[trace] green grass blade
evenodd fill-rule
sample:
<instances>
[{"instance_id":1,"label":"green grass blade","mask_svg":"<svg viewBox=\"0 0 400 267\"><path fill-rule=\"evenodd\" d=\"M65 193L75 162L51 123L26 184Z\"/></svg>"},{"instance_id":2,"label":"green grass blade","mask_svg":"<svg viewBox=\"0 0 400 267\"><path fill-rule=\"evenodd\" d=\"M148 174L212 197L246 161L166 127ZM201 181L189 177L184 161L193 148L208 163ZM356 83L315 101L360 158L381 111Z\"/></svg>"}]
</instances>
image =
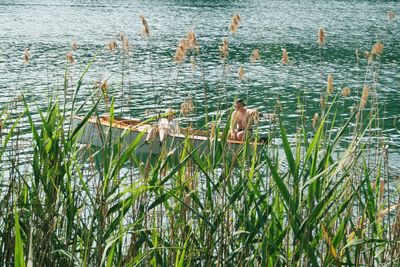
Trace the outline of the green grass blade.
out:
<instances>
[{"instance_id":1,"label":"green grass blade","mask_svg":"<svg viewBox=\"0 0 400 267\"><path fill-rule=\"evenodd\" d=\"M14 214L15 222L15 239L14 258L14 266L17 267L25 267L24 254L23 247L23 243L20 230L19 216L17 211L15 210Z\"/></svg>"}]
</instances>

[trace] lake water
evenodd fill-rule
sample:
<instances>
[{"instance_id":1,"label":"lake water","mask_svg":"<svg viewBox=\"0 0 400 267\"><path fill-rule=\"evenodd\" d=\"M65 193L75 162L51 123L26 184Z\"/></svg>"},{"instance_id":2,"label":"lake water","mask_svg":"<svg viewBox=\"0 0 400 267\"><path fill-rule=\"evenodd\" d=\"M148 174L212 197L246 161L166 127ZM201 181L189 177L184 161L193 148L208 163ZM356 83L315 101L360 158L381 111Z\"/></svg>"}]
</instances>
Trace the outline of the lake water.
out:
<instances>
[{"instance_id":1,"label":"lake water","mask_svg":"<svg viewBox=\"0 0 400 267\"><path fill-rule=\"evenodd\" d=\"M381 104L383 133L394 157L398 157L400 146L399 121L400 107L398 100L400 96L400 20L397 15L391 22L386 16L389 10L400 15L400 5L394 1L267 1L258 0L238 1L90 1L58 0L21 1L1 0L0 5L0 103L2 109L22 91L31 103L38 102L40 108L52 93L62 94L64 72L67 67L69 85L67 96L71 97L74 86L88 63L97 54L96 60L88 72L78 98L81 103L91 94L95 80L108 79L110 96L115 96L116 109L131 117L143 117L146 110L154 111L168 107L178 108L186 98L192 98L197 111L190 119L199 123L203 123L204 105L207 100L208 111L216 111L220 103L224 106L226 94L230 103L236 95L247 99L248 107L258 107L261 112L273 112L277 97L283 105L283 115L292 135L299 115L296 111L299 97L306 106L306 116L310 119L319 109L320 92L325 90L327 73L332 73L336 92L347 86L353 90L351 96L345 100L340 97L340 117L346 117L351 107L359 98L364 83L377 88L376 94ZM193 71L190 59L178 66L172 59L178 42L192 29L197 35L200 51L195 57L196 67ZM384 44L384 53L379 64L374 64L366 72L368 63L362 51L369 51L378 40ZM225 68L218 51L224 37L229 39L229 68ZM232 15L239 13L243 21L236 35L231 34L228 29ZM128 56L123 56L119 39L119 32L126 34L132 49ZM144 15L150 27L150 39L143 38L140 15ZM316 40L319 27L326 30L326 42L320 51ZM66 64L65 55L71 48L72 41L80 46L73 52L75 64ZM120 50L112 53L103 47L111 40L116 40ZM250 55L255 48L260 50L261 60L250 64ZM286 66L281 63L283 47L289 52L290 65ZM29 64L23 64L23 55L25 48L29 48L31 56ZM240 81L237 74L240 65L245 69L245 78ZM371 72L379 69L375 86ZM358 65L355 54L356 48L360 51ZM267 131L266 125L260 128Z\"/></svg>"}]
</instances>

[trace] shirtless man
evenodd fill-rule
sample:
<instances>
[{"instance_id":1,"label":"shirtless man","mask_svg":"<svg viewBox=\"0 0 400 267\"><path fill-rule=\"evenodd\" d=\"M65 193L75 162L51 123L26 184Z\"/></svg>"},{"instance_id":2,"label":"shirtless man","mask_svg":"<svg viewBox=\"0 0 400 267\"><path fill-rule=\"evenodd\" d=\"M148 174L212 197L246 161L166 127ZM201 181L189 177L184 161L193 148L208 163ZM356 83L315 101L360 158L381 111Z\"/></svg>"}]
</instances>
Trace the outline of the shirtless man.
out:
<instances>
[{"instance_id":1,"label":"shirtless man","mask_svg":"<svg viewBox=\"0 0 400 267\"><path fill-rule=\"evenodd\" d=\"M241 99L237 99L234 103L235 110L232 114L231 121L229 137L227 137L231 140L243 141L246 137L246 135L251 135L252 129L253 119L256 124L259 120L259 112L254 109L249 109L245 107L245 102Z\"/></svg>"}]
</instances>

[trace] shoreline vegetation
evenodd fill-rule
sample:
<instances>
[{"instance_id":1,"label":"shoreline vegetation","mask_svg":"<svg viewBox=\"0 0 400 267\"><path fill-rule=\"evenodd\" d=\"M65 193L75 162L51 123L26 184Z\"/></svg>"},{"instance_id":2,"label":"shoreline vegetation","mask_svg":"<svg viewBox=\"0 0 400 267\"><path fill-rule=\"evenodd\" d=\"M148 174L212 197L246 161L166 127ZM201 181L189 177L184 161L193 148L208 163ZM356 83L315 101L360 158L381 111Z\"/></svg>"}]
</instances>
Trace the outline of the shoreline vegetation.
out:
<instances>
[{"instance_id":1,"label":"shoreline vegetation","mask_svg":"<svg viewBox=\"0 0 400 267\"><path fill-rule=\"evenodd\" d=\"M232 111L225 83L229 54L229 38L225 38L219 47L222 71L217 112L212 113L205 109L203 129L221 137L220 143L211 138L204 142L208 149L200 153L188 139L177 147L166 147L156 156L135 153L138 141L122 147L122 135L115 138L108 132L102 132L103 143L102 147L91 147L78 141L88 117L109 113L111 123L122 112L115 106L119 99L110 93L107 79L97 82L85 102L78 105L76 99L83 87L91 83L84 78L92 64L97 64L95 55L78 79L73 92L69 92L68 67L75 62L74 53L80 47L75 41L67 53L63 96L50 97L44 110L31 103L22 94L0 112L0 206L0 264L19 266L225 266L331 266L400 265L400 199L397 177L389 171L389 146L382 128L382 106L379 102L378 82L381 57L385 46L378 40L362 58L360 50L355 51L356 64L362 60L368 61L360 87L337 89L334 83L334 73L321 74L320 112L310 115L300 97L298 107L301 113L293 133L289 133L285 123L286 112L277 98L274 110L278 118L268 133L268 143L262 147L252 147L258 153L249 153L250 140L240 149L233 152L228 149L227 138L229 127L225 120ZM195 57L202 51L194 31L189 31L186 38L179 41L173 59L178 70L176 80L183 61L204 70L204 64ZM104 47L112 53L122 53L121 96L127 93L124 88L125 59L131 48L127 36L120 34L120 41L112 40ZM181 106L180 115L185 127L191 128L190 114L198 111L192 99L186 99ZM327 33L321 28L317 31L316 48L322 66L322 50ZM240 29L242 19L239 14L232 16L229 30L234 36ZM146 18L142 15L143 38L149 39L151 30ZM283 47L281 65L291 65L290 51ZM78 113L86 118L76 128L70 127L72 119ZM256 48L249 57L251 62L259 60L263 54ZM354 101L351 112L344 113L345 101ZM22 64L29 64L31 53L25 49ZM246 70L241 66L237 71L239 81L245 77ZM21 122L29 125L29 132L19 132ZM21 136L31 136L28 145L21 143ZM390 10L388 20L395 20L395 14ZM205 108L209 101L204 87ZM345 116L345 121L338 123L338 116ZM357 94L352 100L345 100L351 94ZM259 134L257 128L253 136L257 141ZM157 109L163 103L158 98Z\"/></svg>"}]
</instances>

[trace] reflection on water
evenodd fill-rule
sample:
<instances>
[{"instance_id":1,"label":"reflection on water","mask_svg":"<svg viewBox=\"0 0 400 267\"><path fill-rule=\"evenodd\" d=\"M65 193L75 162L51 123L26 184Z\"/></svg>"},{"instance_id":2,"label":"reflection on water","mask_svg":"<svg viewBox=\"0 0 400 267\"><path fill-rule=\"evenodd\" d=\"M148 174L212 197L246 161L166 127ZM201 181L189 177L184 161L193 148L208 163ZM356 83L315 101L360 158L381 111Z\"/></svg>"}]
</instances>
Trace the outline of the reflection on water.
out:
<instances>
[{"instance_id":1,"label":"reflection on water","mask_svg":"<svg viewBox=\"0 0 400 267\"><path fill-rule=\"evenodd\" d=\"M0 26L0 104L2 108L21 92L25 92L27 101L41 103L56 94L64 95L63 88L65 68L68 67L67 78L69 86L65 94L70 100L75 86L86 65L96 56L96 61L90 69L78 98L81 103L93 92L93 83L106 78L110 85L109 94L115 97L117 110L131 117L144 117L144 111L171 107L177 108L187 97L193 98L197 110L190 119L200 125L204 122L204 104L208 104L208 111L215 112L219 106L226 109L226 96L229 103L237 95L246 98L249 107L258 107L263 113L273 112L277 97L282 105L286 125L290 128L289 133L293 133L301 112L296 112L299 98L305 105L305 114L310 124L313 114L319 111L320 92L324 90L327 73L333 73L335 92L348 85L353 91L348 99L339 98L339 120L347 119L351 107L359 100L364 82L377 88L376 94L381 103L381 126L387 142L391 145L394 158L399 156L400 135L393 125L399 124L400 106L396 103L400 95L400 70L399 63L400 45L396 37L399 36L399 18L387 21L387 12L391 10L400 15L399 6L394 2L358 1L331 1L327 3L319 1L168 1L67 1L63 0L13 1L1 1L0 15L3 19ZM190 53L185 64L176 65L172 59L176 46L189 30L195 30L200 47L200 53ZM379 65L369 66L363 55L378 40L384 44L384 54ZM232 15L240 12L243 22L236 35L230 34L227 29ZM229 39L229 59L225 68L220 57L218 47L225 36ZM141 34L140 14L145 15L149 24L151 36L147 41ZM129 55L122 54L118 35L121 31L126 35L131 47ZM324 27L326 31L326 43L320 51L315 39L319 27ZM66 65L65 56L74 40L79 48L73 52L75 64ZM103 47L111 40L118 40L119 51L109 52ZM261 59L255 63L250 63L250 56L254 48L260 49ZM282 48L289 52L289 66L281 65ZM29 64L21 63L24 49L29 48L31 56ZM242 65L246 76L240 82L237 72ZM380 70L377 82L372 79L374 70ZM358 62L355 55L356 47L360 50ZM261 131L267 131L269 126L262 124ZM194 58L195 66L194 70L190 58Z\"/></svg>"}]
</instances>

